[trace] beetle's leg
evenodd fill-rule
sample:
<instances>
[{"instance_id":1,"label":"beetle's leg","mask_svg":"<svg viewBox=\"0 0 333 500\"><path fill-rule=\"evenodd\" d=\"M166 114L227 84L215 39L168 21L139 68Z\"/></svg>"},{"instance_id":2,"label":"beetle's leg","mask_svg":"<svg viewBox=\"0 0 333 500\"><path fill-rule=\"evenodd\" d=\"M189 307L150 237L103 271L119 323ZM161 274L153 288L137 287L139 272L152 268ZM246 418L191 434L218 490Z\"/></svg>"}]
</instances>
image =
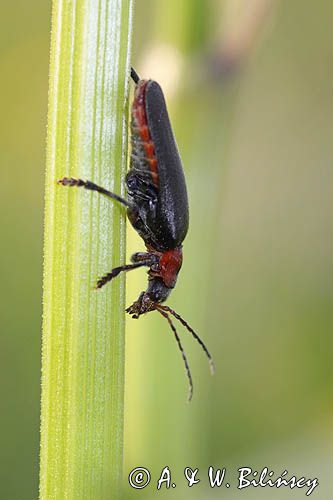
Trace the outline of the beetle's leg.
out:
<instances>
[{"instance_id":1,"label":"beetle's leg","mask_svg":"<svg viewBox=\"0 0 333 500\"><path fill-rule=\"evenodd\" d=\"M140 173L137 173L135 168L132 167L128 173L126 177L126 181L127 189L128 194L136 200L137 199L143 200L148 202L152 201L155 203L157 200L157 194L156 189L153 185L151 181L151 174L149 179L148 179Z\"/></svg>"},{"instance_id":2,"label":"beetle's leg","mask_svg":"<svg viewBox=\"0 0 333 500\"><path fill-rule=\"evenodd\" d=\"M133 80L136 85L139 82L140 78L132 66L131 69L131 77Z\"/></svg>"},{"instance_id":3,"label":"beetle's leg","mask_svg":"<svg viewBox=\"0 0 333 500\"><path fill-rule=\"evenodd\" d=\"M150 254L146 252L137 252L133 254L132 254L131 258L131 262L135 263L138 262L145 260L150 257Z\"/></svg>"},{"instance_id":4,"label":"beetle's leg","mask_svg":"<svg viewBox=\"0 0 333 500\"><path fill-rule=\"evenodd\" d=\"M109 191L102 187L97 185L90 181L86 181L79 179L65 177L58 180L58 184L62 184L64 186L71 186L84 187L85 189L95 191L105 195L108 197L113 199L121 203L127 207L133 207L130 203L118 195Z\"/></svg>"},{"instance_id":5,"label":"beetle's leg","mask_svg":"<svg viewBox=\"0 0 333 500\"><path fill-rule=\"evenodd\" d=\"M100 289L101 288L107 283L124 271L129 271L140 267L147 266L149 267L151 265L151 261L149 260L144 260L146 261L142 261L132 264L125 265L114 268L112 271L99 278L95 287L96 289Z\"/></svg>"},{"instance_id":6,"label":"beetle's leg","mask_svg":"<svg viewBox=\"0 0 333 500\"><path fill-rule=\"evenodd\" d=\"M141 293L138 299L130 306L126 309L126 313L128 313L133 316L131 317L134 319L138 319L141 313L140 313L145 292L141 292Z\"/></svg>"},{"instance_id":7,"label":"beetle's leg","mask_svg":"<svg viewBox=\"0 0 333 500\"><path fill-rule=\"evenodd\" d=\"M132 253L131 260L134 263L145 261L149 261L150 262L149 266L153 265L154 264L159 260L157 256L157 255L147 252L137 252L133 254Z\"/></svg>"}]
</instances>

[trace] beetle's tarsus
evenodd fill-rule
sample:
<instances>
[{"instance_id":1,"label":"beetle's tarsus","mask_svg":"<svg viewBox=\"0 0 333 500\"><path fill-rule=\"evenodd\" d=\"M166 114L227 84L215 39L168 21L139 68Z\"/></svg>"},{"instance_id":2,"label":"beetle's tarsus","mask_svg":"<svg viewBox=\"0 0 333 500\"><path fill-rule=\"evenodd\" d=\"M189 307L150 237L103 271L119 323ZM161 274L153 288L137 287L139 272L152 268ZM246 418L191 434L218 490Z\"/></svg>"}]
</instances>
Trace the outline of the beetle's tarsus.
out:
<instances>
[{"instance_id":1,"label":"beetle's tarsus","mask_svg":"<svg viewBox=\"0 0 333 500\"><path fill-rule=\"evenodd\" d=\"M68 186L73 187L71 186L76 186L80 187L85 185L85 181L81 180L83 179L79 179L73 178L65 177L63 178L58 180L57 183L62 185L64 186Z\"/></svg>"},{"instance_id":2,"label":"beetle's tarsus","mask_svg":"<svg viewBox=\"0 0 333 500\"><path fill-rule=\"evenodd\" d=\"M113 269L111 271L100 278L98 280L96 285L96 289L100 289L101 288L107 283L117 276L122 272L133 270L139 268L139 267L148 266L150 265L150 261L145 260L147 261L141 261L131 264L120 266Z\"/></svg>"}]
</instances>

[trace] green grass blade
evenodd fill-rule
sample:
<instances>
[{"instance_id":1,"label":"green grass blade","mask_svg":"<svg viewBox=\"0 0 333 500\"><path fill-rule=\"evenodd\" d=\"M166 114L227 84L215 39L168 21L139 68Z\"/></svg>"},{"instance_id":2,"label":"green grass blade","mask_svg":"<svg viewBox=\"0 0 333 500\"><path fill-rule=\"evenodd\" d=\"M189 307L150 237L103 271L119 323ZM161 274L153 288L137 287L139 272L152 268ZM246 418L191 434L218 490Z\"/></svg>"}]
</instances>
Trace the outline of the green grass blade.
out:
<instances>
[{"instance_id":1,"label":"green grass blade","mask_svg":"<svg viewBox=\"0 0 333 500\"><path fill-rule=\"evenodd\" d=\"M128 79L132 9L131 0L54 0L53 5L46 178L44 291L40 495L40 499L118 499L122 472L124 368L124 304L125 294L124 277L120 277L98 292L92 290L97 278L123 262L125 257L125 208L100 195L81 189L58 186L56 180L66 175L91 180L119 194L123 194L127 155L127 139Z\"/></svg>"}]
</instances>

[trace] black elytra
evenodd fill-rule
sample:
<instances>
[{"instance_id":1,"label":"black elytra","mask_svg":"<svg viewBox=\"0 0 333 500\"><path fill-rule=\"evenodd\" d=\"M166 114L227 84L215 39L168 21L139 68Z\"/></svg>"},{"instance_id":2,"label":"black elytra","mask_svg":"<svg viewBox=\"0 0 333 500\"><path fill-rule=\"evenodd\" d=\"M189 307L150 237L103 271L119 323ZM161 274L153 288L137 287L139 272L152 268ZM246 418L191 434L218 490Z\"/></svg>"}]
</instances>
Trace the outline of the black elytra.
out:
<instances>
[{"instance_id":1,"label":"black elytra","mask_svg":"<svg viewBox=\"0 0 333 500\"><path fill-rule=\"evenodd\" d=\"M131 76L135 84L134 98L131 110L131 147L130 167L126 176L127 198L125 199L92 182L80 179L64 177L57 182L65 186L76 186L101 193L125 206L127 210L127 215L133 227L144 241L147 251L133 254L131 258L132 263L115 268L97 281L96 288L99 289L122 272L132 270L143 266L148 267L148 287L126 311L136 320L141 315L154 310L158 311L169 323L182 354L189 382L189 401L193 396L193 382L186 356L176 329L169 315L171 315L187 329L199 343L208 357L212 374L214 371L214 365L210 354L204 343L184 319L170 307L162 304L168 297L176 283L178 274L182 265L182 244L188 230L189 214L186 185L181 160L170 122L162 89L157 82L150 80L141 80L132 67Z\"/></svg>"}]
</instances>

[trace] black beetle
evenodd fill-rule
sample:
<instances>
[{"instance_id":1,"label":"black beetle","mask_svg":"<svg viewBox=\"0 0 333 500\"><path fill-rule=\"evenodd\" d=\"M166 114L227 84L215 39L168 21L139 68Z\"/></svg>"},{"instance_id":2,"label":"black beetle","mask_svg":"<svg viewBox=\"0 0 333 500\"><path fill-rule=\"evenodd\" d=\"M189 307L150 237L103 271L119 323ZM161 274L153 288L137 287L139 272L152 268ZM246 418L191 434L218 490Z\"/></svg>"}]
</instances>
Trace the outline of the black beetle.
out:
<instances>
[{"instance_id":1,"label":"black beetle","mask_svg":"<svg viewBox=\"0 0 333 500\"><path fill-rule=\"evenodd\" d=\"M189 218L186 185L180 157L171 126L163 93L159 84L152 80L141 80L132 67L131 76L136 85L134 99L131 112L131 138L132 150L129 170L126 176L127 200L89 181L65 177L57 182L65 186L77 186L103 194L127 206L127 215L132 225L144 241L147 251L133 254L131 258L132 263L115 268L97 281L96 288L99 289L123 271L127 271L144 266L148 267L148 287L126 311L136 319L142 314L155 310L166 318L174 334L184 360L190 386L189 401L193 396L193 384L188 362L175 327L169 315L170 314L180 321L201 345L209 360L212 374L214 370L214 365L210 354L205 345L195 332L182 317L169 307L162 304L168 297L176 283L178 274L182 264L182 243L188 231Z\"/></svg>"}]
</instances>

